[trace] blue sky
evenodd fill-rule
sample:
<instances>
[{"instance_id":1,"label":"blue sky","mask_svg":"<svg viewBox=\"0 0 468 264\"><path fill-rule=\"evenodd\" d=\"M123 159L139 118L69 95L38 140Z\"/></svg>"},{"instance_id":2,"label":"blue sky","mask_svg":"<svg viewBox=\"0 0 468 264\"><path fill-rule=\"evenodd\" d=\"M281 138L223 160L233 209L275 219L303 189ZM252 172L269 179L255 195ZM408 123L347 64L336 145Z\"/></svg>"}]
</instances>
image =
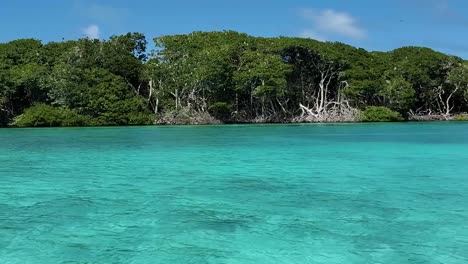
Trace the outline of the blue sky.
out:
<instances>
[{"instance_id":1,"label":"blue sky","mask_svg":"<svg viewBox=\"0 0 468 264\"><path fill-rule=\"evenodd\" d=\"M171 0L167 1L89 0L3 0L0 5L0 43L19 38L37 38L45 42L66 39L74 39L85 36L105 38L111 35L129 32L143 32L150 40L154 37L167 34L186 33L197 30L223 30L230 29L258 36L300 36L332 41L340 41L370 50L389 50L403 46L426 46L468 59L468 0L295 0Z\"/></svg>"}]
</instances>

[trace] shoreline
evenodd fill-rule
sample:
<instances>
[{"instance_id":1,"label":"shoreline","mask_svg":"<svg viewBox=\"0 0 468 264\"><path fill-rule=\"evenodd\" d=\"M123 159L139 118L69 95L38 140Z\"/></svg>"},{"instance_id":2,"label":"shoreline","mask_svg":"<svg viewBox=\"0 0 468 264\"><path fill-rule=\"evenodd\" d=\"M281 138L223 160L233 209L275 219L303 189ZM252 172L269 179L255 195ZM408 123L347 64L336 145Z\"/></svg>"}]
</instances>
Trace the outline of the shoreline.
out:
<instances>
[{"instance_id":1,"label":"shoreline","mask_svg":"<svg viewBox=\"0 0 468 264\"><path fill-rule=\"evenodd\" d=\"M401 124L442 123L464 123L468 122L468 120L456 120L453 119L449 120L417 120L395 121L369 122L358 121L352 122L271 122L257 123L253 122L231 123L195 124L162 124L140 125L114 125L92 126L31 126L27 127L9 126L0 127L0 129L31 129L38 128L36 129L59 128L105 128L128 127L196 127L219 126L281 126L285 125L290 126L321 125L349 125L380 124Z\"/></svg>"}]
</instances>

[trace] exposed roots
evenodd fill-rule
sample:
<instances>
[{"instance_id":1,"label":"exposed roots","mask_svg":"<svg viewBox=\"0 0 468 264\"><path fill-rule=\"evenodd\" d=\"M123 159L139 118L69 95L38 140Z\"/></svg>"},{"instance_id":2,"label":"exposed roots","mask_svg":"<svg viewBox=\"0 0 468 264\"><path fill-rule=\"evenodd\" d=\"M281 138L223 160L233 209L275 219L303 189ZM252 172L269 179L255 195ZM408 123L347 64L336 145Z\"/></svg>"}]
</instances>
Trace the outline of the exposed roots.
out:
<instances>
[{"instance_id":1,"label":"exposed roots","mask_svg":"<svg viewBox=\"0 0 468 264\"><path fill-rule=\"evenodd\" d=\"M207 112L195 111L188 108L183 108L181 109L168 112L158 115L155 123L161 125L199 125L218 124L222 122L213 117Z\"/></svg>"},{"instance_id":2,"label":"exposed roots","mask_svg":"<svg viewBox=\"0 0 468 264\"><path fill-rule=\"evenodd\" d=\"M415 112L411 110L408 114L408 120L411 121L443 121L452 120L453 116L449 114L447 115L448 114L433 113L430 109L428 110Z\"/></svg>"},{"instance_id":3,"label":"exposed roots","mask_svg":"<svg viewBox=\"0 0 468 264\"><path fill-rule=\"evenodd\" d=\"M344 101L340 103L336 102L332 102L328 103L325 107L321 108L310 108L300 104L301 115L293 119L293 122L306 122L317 123L340 122L355 122L359 121L359 112L356 108L351 107L347 101Z\"/></svg>"}]
</instances>

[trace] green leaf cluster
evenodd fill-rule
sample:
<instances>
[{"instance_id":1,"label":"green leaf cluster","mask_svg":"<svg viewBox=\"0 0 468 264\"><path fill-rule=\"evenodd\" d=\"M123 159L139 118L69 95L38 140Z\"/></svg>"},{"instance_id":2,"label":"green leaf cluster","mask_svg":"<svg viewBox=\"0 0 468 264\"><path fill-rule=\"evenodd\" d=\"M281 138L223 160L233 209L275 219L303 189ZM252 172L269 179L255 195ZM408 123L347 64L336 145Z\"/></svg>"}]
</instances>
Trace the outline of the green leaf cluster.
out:
<instances>
[{"instance_id":1,"label":"green leaf cluster","mask_svg":"<svg viewBox=\"0 0 468 264\"><path fill-rule=\"evenodd\" d=\"M362 118L361 116L363 122L395 122L402 121L404 120L402 116L397 112L385 107L381 107L371 106L367 108L362 112Z\"/></svg>"},{"instance_id":2,"label":"green leaf cluster","mask_svg":"<svg viewBox=\"0 0 468 264\"><path fill-rule=\"evenodd\" d=\"M61 107L54 107L49 105L43 104L38 104L29 108L21 115L16 118L13 124L14 126L23 127L62 127L85 126L95 125L94 124L91 118L86 116L81 115L70 109Z\"/></svg>"}]
</instances>

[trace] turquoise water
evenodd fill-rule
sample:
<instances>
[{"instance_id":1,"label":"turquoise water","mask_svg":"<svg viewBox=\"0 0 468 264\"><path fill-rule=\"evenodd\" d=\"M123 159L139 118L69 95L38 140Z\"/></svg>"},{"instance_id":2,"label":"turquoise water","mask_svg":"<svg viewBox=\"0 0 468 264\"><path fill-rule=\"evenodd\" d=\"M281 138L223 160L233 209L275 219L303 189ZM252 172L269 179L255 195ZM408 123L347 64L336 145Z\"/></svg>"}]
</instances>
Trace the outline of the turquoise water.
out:
<instances>
[{"instance_id":1,"label":"turquoise water","mask_svg":"<svg viewBox=\"0 0 468 264\"><path fill-rule=\"evenodd\" d=\"M256 263L341 263L468 263L468 123L405 124L368 124L346 125L165 127L32 129L0 129L0 263Z\"/></svg>"}]
</instances>

